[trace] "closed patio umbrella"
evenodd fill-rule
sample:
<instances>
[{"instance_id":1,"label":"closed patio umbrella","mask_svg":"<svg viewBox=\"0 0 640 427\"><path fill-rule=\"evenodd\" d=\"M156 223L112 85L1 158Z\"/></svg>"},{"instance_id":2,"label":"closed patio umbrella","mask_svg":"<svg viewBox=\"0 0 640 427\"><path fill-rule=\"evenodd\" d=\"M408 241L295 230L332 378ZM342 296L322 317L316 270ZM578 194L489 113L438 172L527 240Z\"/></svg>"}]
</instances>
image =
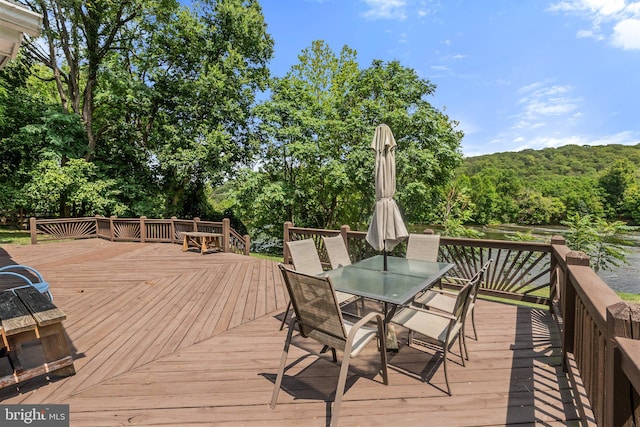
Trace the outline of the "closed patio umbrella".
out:
<instances>
[{"instance_id":1,"label":"closed patio umbrella","mask_svg":"<svg viewBox=\"0 0 640 427\"><path fill-rule=\"evenodd\" d=\"M386 259L387 251L392 250L397 244L409 235L399 209L393 197L396 190L395 155L396 142L390 128L386 124L381 124L376 128L371 147L376 152L375 165L375 189L376 201L371 222L366 237L367 242L376 250L382 250L384 255L384 270L387 270Z\"/></svg>"}]
</instances>

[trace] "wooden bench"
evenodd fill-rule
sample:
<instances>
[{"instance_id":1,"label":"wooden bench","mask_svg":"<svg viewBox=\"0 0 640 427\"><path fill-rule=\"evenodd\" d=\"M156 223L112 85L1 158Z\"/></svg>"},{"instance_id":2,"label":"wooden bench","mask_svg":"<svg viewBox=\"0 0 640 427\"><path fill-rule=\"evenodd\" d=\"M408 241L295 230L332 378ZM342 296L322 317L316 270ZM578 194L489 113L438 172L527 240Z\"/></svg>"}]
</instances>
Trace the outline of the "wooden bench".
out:
<instances>
[{"instance_id":1,"label":"wooden bench","mask_svg":"<svg viewBox=\"0 0 640 427\"><path fill-rule=\"evenodd\" d=\"M75 374L75 370L69 346L61 322L66 319L66 315L34 287L25 287L0 292L0 332L2 340L0 347L8 358L13 372L0 377L0 389L45 374L56 376L67 376ZM23 358L23 344L33 343L41 345L43 357L37 358L36 364L29 358Z\"/></svg>"},{"instance_id":2,"label":"wooden bench","mask_svg":"<svg viewBox=\"0 0 640 427\"><path fill-rule=\"evenodd\" d=\"M222 234L218 233L200 232L182 232L183 238L183 252L189 249L190 244L193 244L201 249L201 255L208 251L212 246L216 249L222 249Z\"/></svg>"}]
</instances>

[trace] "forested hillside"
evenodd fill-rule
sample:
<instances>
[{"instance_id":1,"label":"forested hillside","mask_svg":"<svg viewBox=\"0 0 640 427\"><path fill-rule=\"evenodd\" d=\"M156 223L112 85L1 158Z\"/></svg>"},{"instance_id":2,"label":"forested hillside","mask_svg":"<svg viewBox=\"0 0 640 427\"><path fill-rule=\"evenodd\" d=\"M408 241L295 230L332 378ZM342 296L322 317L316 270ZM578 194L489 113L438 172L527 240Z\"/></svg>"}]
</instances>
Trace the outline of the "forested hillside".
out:
<instances>
[{"instance_id":1,"label":"forested hillside","mask_svg":"<svg viewBox=\"0 0 640 427\"><path fill-rule=\"evenodd\" d=\"M557 148L550 148L539 150L525 150L517 152L508 152L465 158L461 170L463 174L472 175L476 174L488 167L492 167L506 170L511 169L518 172L522 178L533 181L561 176L595 176L618 160L628 160L631 164L640 166L640 144L634 146L614 145L602 146L585 146L569 145Z\"/></svg>"},{"instance_id":2,"label":"forested hillside","mask_svg":"<svg viewBox=\"0 0 640 427\"><path fill-rule=\"evenodd\" d=\"M583 146L569 145L563 147L500 153L467 158L459 170L456 187L459 194L467 196L468 210L465 222L485 223L515 223L538 224L558 223L575 214L588 214L609 219L622 219L636 223L640 222L640 145L632 146L613 145L603 146Z\"/></svg>"}]
</instances>

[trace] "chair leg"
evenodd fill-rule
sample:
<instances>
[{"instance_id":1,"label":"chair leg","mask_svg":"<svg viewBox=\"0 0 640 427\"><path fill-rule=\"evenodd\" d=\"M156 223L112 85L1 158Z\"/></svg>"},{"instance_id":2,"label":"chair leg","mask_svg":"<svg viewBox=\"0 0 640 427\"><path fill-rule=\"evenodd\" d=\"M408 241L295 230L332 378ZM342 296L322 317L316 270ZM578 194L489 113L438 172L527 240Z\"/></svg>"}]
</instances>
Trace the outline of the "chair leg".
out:
<instances>
[{"instance_id":1,"label":"chair leg","mask_svg":"<svg viewBox=\"0 0 640 427\"><path fill-rule=\"evenodd\" d=\"M350 361L350 355L345 351L343 358L336 390L334 402L332 410L331 417L330 427L336 427L338 423L342 400L346 383L347 374Z\"/></svg>"},{"instance_id":2,"label":"chair leg","mask_svg":"<svg viewBox=\"0 0 640 427\"><path fill-rule=\"evenodd\" d=\"M284 314L283 317L279 331L283 329L289 312L291 307L291 301L289 301L289 302L286 309Z\"/></svg>"},{"instance_id":3,"label":"chair leg","mask_svg":"<svg viewBox=\"0 0 640 427\"><path fill-rule=\"evenodd\" d=\"M277 398L284 374L288 352L293 331L294 330L293 323L289 324L289 328L285 342L280 364L278 371L270 404L270 408L274 409L277 403Z\"/></svg>"},{"instance_id":4,"label":"chair leg","mask_svg":"<svg viewBox=\"0 0 640 427\"><path fill-rule=\"evenodd\" d=\"M467 346L466 341L466 336L463 331L461 336L462 338L462 342L464 350L464 355L467 361L468 359L469 361L469 355Z\"/></svg>"},{"instance_id":5,"label":"chair leg","mask_svg":"<svg viewBox=\"0 0 640 427\"><path fill-rule=\"evenodd\" d=\"M445 343L443 347L443 361L444 369L445 381L447 389L447 394L451 396L451 392L447 374L447 363L448 345Z\"/></svg>"},{"instance_id":6,"label":"chair leg","mask_svg":"<svg viewBox=\"0 0 640 427\"><path fill-rule=\"evenodd\" d=\"M477 340L478 340L478 336L476 328L475 317L475 306L471 311L472 327L473 325L474 339Z\"/></svg>"},{"instance_id":7,"label":"chair leg","mask_svg":"<svg viewBox=\"0 0 640 427\"><path fill-rule=\"evenodd\" d=\"M459 346L460 356L462 361L462 365L465 366L465 352L463 351L464 339L464 334L463 336L461 332L458 336L458 340ZM465 349L466 351L466 347L465 345Z\"/></svg>"}]
</instances>

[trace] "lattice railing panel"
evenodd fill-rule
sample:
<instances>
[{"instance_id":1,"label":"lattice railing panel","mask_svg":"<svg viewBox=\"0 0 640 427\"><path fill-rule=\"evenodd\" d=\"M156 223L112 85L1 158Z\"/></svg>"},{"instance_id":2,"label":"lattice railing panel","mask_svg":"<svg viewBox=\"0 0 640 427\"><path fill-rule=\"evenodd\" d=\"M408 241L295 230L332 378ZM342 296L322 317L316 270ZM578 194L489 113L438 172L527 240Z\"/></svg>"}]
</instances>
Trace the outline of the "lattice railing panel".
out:
<instances>
[{"instance_id":1,"label":"lattice railing panel","mask_svg":"<svg viewBox=\"0 0 640 427\"><path fill-rule=\"evenodd\" d=\"M37 232L41 235L40 238L44 240L52 239L77 238L85 238L96 237L96 220L92 218L87 220L66 221L52 222L42 222L37 225Z\"/></svg>"},{"instance_id":2,"label":"lattice railing panel","mask_svg":"<svg viewBox=\"0 0 640 427\"><path fill-rule=\"evenodd\" d=\"M549 253L522 249L479 247L440 244L440 260L456 264L450 275L469 278L489 259L494 259L485 275L481 289L483 293L496 296L514 297L526 301L543 304L548 304L551 272Z\"/></svg>"},{"instance_id":3,"label":"lattice railing panel","mask_svg":"<svg viewBox=\"0 0 640 427\"><path fill-rule=\"evenodd\" d=\"M140 222L135 222L113 221L114 237L115 240L140 240Z\"/></svg>"}]
</instances>

